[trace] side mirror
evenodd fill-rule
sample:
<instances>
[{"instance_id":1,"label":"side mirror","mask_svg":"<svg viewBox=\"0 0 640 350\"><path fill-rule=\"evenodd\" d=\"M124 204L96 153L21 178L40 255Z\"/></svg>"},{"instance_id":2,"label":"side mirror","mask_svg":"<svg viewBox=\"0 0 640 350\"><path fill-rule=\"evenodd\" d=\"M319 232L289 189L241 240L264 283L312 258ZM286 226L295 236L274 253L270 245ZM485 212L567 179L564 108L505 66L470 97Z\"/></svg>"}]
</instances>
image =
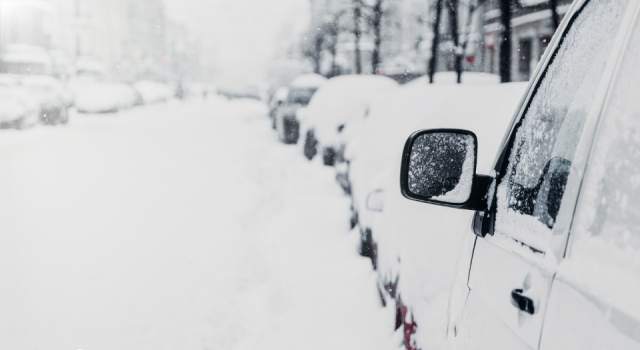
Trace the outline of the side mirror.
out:
<instances>
[{"instance_id":1,"label":"side mirror","mask_svg":"<svg viewBox=\"0 0 640 350\"><path fill-rule=\"evenodd\" d=\"M410 136L405 145L402 158L401 179L401 192L407 199L461 209L480 210L485 210L487 206L486 194L492 178L488 176L476 175L477 155L477 139L474 133L465 130L451 129L433 129L419 131Z\"/></svg>"},{"instance_id":2,"label":"side mirror","mask_svg":"<svg viewBox=\"0 0 640 350\"><path fill-rule=\"evenodd\" d=\"M366 204L367 209L371 211L378 212L382 212L384 207L384 199L385 191L382 189L378 189L370 192L367 197Z\"/></svg>"}]
</instances>

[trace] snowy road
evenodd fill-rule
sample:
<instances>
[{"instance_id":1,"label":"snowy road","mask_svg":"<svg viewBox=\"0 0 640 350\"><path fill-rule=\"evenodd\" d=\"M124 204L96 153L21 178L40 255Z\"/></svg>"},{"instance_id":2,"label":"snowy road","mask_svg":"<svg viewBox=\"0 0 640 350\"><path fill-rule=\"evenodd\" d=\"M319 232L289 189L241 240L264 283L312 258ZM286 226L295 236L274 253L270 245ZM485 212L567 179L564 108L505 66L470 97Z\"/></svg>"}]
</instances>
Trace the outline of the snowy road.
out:
<instances>
[{"instance_id":1,"label":"snowy road","mask_svg":"<svg viewBox=\"0 0 640 350\"><path fill-rule=\"evenodd\" d=\"M304 160L299 149L275 142L263 106L255 102L214 100L152 106L112 115L74 115L68 127L37 127L23 131L0 131L0 349L24 350L263 349L393 349L399 346L398 334L392 336L394 310L381 307L370 262L356 254L358 234L348 232L349 202L335 183L333 170Z\"/></svg>"}]
</instances>

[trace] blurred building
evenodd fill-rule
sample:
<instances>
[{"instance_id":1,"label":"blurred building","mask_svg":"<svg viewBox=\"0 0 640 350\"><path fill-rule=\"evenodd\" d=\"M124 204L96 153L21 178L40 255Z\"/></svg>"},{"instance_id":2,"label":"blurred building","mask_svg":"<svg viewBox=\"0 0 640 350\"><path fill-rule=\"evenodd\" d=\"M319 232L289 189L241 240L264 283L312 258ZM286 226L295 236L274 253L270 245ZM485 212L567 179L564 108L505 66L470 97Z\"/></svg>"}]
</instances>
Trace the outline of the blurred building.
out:
<instances>
[{"instance_id":1,"label":"blurred building","mask_svg":"<svg viewBox=\"0 0 640 350\"><path fill-rule=\"evenodd\" d=\"M427 52L423 44L424 39L429 36L429 30L427 18L429 11L429 2L424 0L385 0L383 4L384 13L381 29L382 42L381 51L382 64L401 66L403 70L410 68L415 71L424 69L423 61ZM355 43L354 36L348 28L354 28L354 0L310 0L311 20L311 28L319 28L322 24L335 18L337 14L341 14L340 22L343 29L339 37L337 60L341 67L343 73L353 73L355 69ZM359 45L361 64L364 73L372 73L371 57L374 46L372 33L363 16L360 22L361 35ZM374 1L364 1L371 5Z\"/></svg>"},{"instance_id":2,"label":"blurred building","mask_svg":"<svg viewBox=\"0 0 640 350\"><path fill-rule=\"evenodd\" d=\"M511 76L513 81L525 81L529 79L550 41L555 31L552 19L552 13L547 0L523 0L520 7L515 7L512 12L512 31ZM482 7L484 25L483 46L480 50L481 59L479 65L485 72L497 73L499 66L499 50L502 27L500 20L501 13L498 0L487 0ZM557 0L557 11L560 21L568 10L573 0Z\"/></svg>"},{"instance_id":3,"label":"blurred building","mask_svg":"<svg viewBox=\"0 0 640 350\"><path fill-rule=\"evenodd\" d=\"M0 1L0 58L4 53L16 51L16 44L40 48L49 52L52 60L52 73L59 76L79 75L100 79L120 81L130 81L138 79L170 80L181 79L186 67L196 62L191 55L197 55L197 41L189 39L184 27L168 22L165 18L163 0L72 0L42 1ZM190 69L198 69L197 64Z\"/></svg>"},{"instance_id":4,"label":"blurred building","mask_svg":"<svg viewBox=\"0 0 640 350\"><path fill-rule=\"evenodd\" d=\"M458 47L455 46L450 27L449 14L445 6L441 15L439 31L437 71L450 71L454 69L455 58L454 51L463 50L463 70L498 74L499 64L499 48L502 29L500 21L500 0L460 0L457 16L458 24ZM386 0L385 5L386 12L383 20L381 53L383 73L404 70L419 74L424 73L430 56L433 37L432 26L435 19L435 0ZM529 79L551 39L555 30L548 0L521 0L512 4L512 81L524 81ZM352 23L354 0L311 0L311 28L319 28L322 23L338 12L344 12L343 27L349 27ZM340 36L340 43L338 47L338 61L343 67L343 73L349 73L354 71L355 60L353 35L345 30ZM360 40L361 59L364 73L371 73L371 51L373 47L371 33L364 30ZM558 19L561 20L573 0L557 0ZM366 29L364 22L361 27Z\"/></svg>"}]
</instances>

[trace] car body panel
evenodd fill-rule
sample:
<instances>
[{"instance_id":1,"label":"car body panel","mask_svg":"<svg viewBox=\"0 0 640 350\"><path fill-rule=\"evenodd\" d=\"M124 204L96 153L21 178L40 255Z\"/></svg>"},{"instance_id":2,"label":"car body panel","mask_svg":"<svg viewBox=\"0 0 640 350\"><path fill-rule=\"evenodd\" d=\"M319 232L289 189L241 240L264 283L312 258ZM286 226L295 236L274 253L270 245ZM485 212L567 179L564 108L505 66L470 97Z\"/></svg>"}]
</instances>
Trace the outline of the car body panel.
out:
<instances>
[{"instance_id":1,"label":"car body panel","mask_svg":"<svg viewBox=\"0 0 640 350\"><path fill-rule=\"evenodd\" d=\"M602 77L571 167L571 172L553 233L551 248L546 254L528 250L525 246L514 241L510 242L489 236L476 242L468 285L471 291L462 316L452 315L450 322L450 329L458 323L459 334L465 334L479 348L497 348L503 340L497 342L494 333L483 331L489 322L489 329L494 330L499 329L501 334L516 335L525 347L538 348L543 326L546 333L544 346L548 348L567 348L556 342L560 338L555 331L548 331L547 321L557 325L559 319L569 318L560 312L561 298L567 298L567 289L560 286L558 292L553 281L558 264L564 256L576 202L592 142L614 69L616 60L624 45L622 44L630 19L636 11L637 1L632 1L624 21L619 30L609 61L614 62L608 65ZM556 35L550 47L536 73L503 141L495 163L496 170L500 170L506 149L520 119L524 116L528 102L532 97L551 56L550 52L555 52L560 35ZM527 292L540 305L534 315L525 314L509 303L509 290L521 287L525 279L533 292ZM575 1L566 18L571 17L586 1ZM559 300L550 300L551 316L545 317L546 306L549 295ZM559 30L567 31L567 18ZM482 322L469 322L470 319L482 319ZM477 315L478 312L490 315ZM599 319L593 323L601 323ZM462 296L451 295L457 298Z\"/></svg>"}]
</instances>

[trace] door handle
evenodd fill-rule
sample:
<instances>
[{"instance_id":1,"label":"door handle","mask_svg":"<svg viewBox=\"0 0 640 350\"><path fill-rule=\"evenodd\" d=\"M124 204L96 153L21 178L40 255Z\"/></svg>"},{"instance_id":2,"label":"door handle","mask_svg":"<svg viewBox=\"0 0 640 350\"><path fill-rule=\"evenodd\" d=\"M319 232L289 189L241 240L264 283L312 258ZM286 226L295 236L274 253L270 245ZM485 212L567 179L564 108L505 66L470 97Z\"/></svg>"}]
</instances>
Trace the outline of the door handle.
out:
<instances>
[{"instance_id":1,"label":"door handle","mask_svg":"<svg viewBox=\"0 0 640 350\"><path fill-rule=\"evenodd\" d=\"M522 289L513 289L511 293L511 301L512 305L516 307L520 310L528 313L532 315L535 313L535 308L534 303L532 299L524 295Z\"/></svg>"}]
</instances>

